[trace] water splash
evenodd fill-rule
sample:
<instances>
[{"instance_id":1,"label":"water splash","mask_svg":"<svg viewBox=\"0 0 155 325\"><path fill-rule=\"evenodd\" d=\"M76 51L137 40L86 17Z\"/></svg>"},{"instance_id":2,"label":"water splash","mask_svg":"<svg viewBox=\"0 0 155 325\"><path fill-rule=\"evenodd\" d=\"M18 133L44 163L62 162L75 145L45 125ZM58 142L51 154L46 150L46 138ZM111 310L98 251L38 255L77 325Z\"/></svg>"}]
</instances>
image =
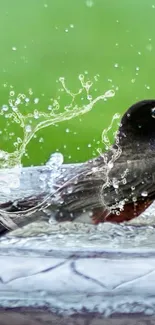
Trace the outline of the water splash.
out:
<instances>
[{"instance_id":1,"label":"water splash","mask_svg":"<svg viewBox=\"0 0 155 325\"><path fill-rule=\"evenodd\" d=\"M104 129L102 133L102 143L104 144L105 148L105 150L109 150L111 146L111 144L108 133L109 133L109 131L113 128L115 128L114 124L117 123L117 129L119 124L118 123L118 122L120 118L120 114L118 113L117 113L113 115L112 120L108 128ZM116 135L115 133L114 136Z\"/></svg>"},{"instance_id":2,"label":"water splash","mask_svg":"<svg viewBox=\"0 0 155 325\"><path fill-rule=\"evenodd\" d=\"M63 110L60 104L60 96L52 99L52 105L48 105L48 112L43 111L35 109L25 114L22 111L21 107L29 105L30 107L32 101L26 94L20 93L16 95L14 90L10 91L9 99L7 105L3 105L0 111L0 116L3 116L12 122L14 122L19 125L22 129L23 133L23 139L17 136L17 141L14 143L15 151L10 153L0 150L0 167L12 167L21 165L21 160L23 156L26 152L26 148L28 144L37 132L42 129L51 125L55 125L63 121L66 121L81 115L88 113L94 106L98 102L114 96L115 94L114 90L109 90L102 95L98 96L95 98L89 93L93 85L93 82L89 80L85 80L85 75L79 75L80 87L78 91L74 94L66 85L65 78L60 76L59 81L63 91L68 95L69 101L65 106ZM76 99L78 95L82 95L87 101L87 103L83 105L76 105ZM33 104L39 104L39 98L35 98ZM33 95L33 90L29 88L29 96Z\"/></svg>"},{"instance_id":3,"label":"water splash","mask_svg":"<svg viewBox=\"0 0 155 325\"><path fill-rule=\"evenodd\" d=\"M128 169L125 170L123 176L122 174L121 180L114 178L112 180L109 178L109 174L114 165L114 163L120 156L122 152L122 150L119 144L119 139L117 136L117 131L113 133L115 140L115 146L112 146L109 136L109 131L111 131L111 129L117 129L118 131L118 126L120 126L120 115L121 114L117 113L113 115L112 120L108 128L104 129L102 133L102 142L104 145L106 151L111 151L111 157L109 160L109 156L105 155L101 149L98 150L99 154L103 157L104 161L104 166L105 170L104 177L106 177L106 181L104 178L103 183L103 185L101 189L101 193L100 193L103 206L105 206L107 211L107 217L111 211L114 211L118 215L124 208L126 201L125 199L118 202L112 205L110 209L107 207L104 195L102 194L104 193L106 188L112 185L114 189L117 194L119 187L119 183L121 182L126 185L126 178L125 178L128 172Z\"/></svg>"}]
</instances>

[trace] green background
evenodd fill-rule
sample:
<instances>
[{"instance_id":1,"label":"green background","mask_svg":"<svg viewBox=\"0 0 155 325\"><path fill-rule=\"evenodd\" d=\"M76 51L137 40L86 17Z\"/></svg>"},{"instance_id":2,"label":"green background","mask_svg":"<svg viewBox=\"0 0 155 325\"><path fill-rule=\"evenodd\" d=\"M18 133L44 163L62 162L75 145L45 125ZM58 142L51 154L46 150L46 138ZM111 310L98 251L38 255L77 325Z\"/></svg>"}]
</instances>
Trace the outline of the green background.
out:
<instances>
[{"instance_id":1,"label":"green background","mask_svg":"<svg viewBox=\"0 0 155 325\"><path fill-rule=\"evenodd\" d=\"M8 102L10 88L11 84L17 93L27 93L29 88L33 88L33 97L41 99L36 108L46 112L51 97L58 97L60 85L56 81L61 76L65 77L67 86L74 92L78 90L79 86L78 76L82 73L91 80L99 73L99 81L93 85L92 92L93 96L97 96L112 88L117 89L116 95L105 102L101 101L87 114L61 123L57 126L51 126L38 132L37 137L32 140L28 146L29 157L22 159L25 165L44 163L52 152L59 150L64 154L65 162L83 161L97 154L97 147L104 147L100 140L103 129L109 126L115 112L123 113L132 103L142 99L155 97L154 83L155 79L155 1L145 0L63 0L0 0L0 107ZM21 129L15 124L7 126L7 119L1 117L0 122L1 136L1 150L14 151L13 142L17 136L21 136ZM61 108L65 103L65 97L61 96ZM10 131L15 131L15 138L8 135ZM65 132L68 127L71 132ZM113 134L111 130L111 140ZM40 142L41 137L44 141Z\"/></svg>"}]
</instances>

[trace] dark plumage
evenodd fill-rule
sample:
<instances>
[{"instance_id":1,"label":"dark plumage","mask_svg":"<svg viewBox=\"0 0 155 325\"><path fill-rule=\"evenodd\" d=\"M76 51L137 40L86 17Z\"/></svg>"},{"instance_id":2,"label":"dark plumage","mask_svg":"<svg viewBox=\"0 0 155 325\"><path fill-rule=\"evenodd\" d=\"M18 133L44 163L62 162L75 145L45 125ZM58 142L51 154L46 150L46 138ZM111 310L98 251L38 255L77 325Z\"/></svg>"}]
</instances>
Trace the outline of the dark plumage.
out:
<instances>
[{"instance_id":1,"label":"dark plumage","mask_svg":"<svg viewBox=\"0 0 155 325\"><path fill-rule=\"evenodd\" d=\"M5 226L5 212L10 216L11 220L15 220L20 226L21 221L27 223L34 220L33 214L28 218L29 209L35 210L34 216L36 220L38 215L37 210L48 208L48 214L50 209L56 211L56 217L57 221L74 220L84 211L91 211L90 222L97 223L106 221L115 222L120 222L132 219L137 216L149 206L155 198L155 100L144 100L135 104L129 108L122 118L115 140L109 151L94 159L81 164L69 165L66 169L63 165L61 168L61 175L55 179L54 192L48 183L52 173L49 167L41 167L23 168L20 177L20 185L18 189L2 200L1 199L0 208L4 213L2 223ZM41 186L41 175L44 180L44 187ZM85 218L81 221L85 222ZM23 187L22 184L27 185ZM48 199L44 199L48 196Z\"/></svg>"},{"instance_id":2,"label":"dark plumage","mask_svg":"<svg viewBox=\"0 0 155 325\"><path fill-rule=\"evenodd\" d=\"M107 221L118 222L129 220L137 216L149 206L155 198L155 100L144 100L135 104L129 108L122 118L118 132L114 143L110 150L101 156L82 165L79 174L76 178L76 183L71 181L62 191L61 196L64 202L60 208L57 217L58 220L73 219L84 209L93 211L92 221L95 223ZM72 187L72 193L68 193L68 186Z\"/></svg>"}]
</instances>

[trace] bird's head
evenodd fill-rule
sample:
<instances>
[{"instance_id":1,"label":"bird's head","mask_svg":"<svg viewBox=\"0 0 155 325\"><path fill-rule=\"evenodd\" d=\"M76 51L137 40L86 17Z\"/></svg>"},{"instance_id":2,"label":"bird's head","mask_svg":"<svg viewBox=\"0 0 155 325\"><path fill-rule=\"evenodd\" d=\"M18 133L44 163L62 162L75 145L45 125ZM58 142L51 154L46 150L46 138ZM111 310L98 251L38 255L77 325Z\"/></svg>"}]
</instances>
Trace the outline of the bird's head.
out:
<instances>
[{"instance_id":1,"label":"bird's head","mask_svg":"<svg viewBox=\"0 0 155 325\"><path fill-rule=\"evenodd\" d=\"M120 146L124 146L124 147L129 143L134 146L135 143L139 146L144 145L144 143L155 149L155 99L151 99L149 100L145 100L138 102L130 107L123 116L121 120L120 126L118 131L116 139L117 139Z\"/></svg>"}]
</instances>

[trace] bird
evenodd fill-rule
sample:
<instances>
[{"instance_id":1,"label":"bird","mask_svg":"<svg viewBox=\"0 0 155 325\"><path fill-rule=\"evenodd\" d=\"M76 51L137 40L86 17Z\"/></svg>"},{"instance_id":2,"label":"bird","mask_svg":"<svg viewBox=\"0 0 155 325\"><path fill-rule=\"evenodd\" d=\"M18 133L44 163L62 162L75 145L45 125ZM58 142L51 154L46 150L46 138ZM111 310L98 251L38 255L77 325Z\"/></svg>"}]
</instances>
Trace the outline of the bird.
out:
<instances>
[{"instance_id":1,"label":"bird","mask_svg":"<svg viewBox=\"0 0 155 325\"><path fill-rule=\"evenodd\" d=\"M52 172L50 165L46 168L33 166L31 169L23 167L21 175L20 186L14 199L14 191L0 203L0 217L3 210L3 217L2 224L0 231L9 230L7 217L11 225L12 220L22 225L24 219L25 224L31 222L35 219L39 218L39 214L48 211L47 218L49 219L50 212L54 212L54 218L57 222L72 221L88 222L96 225L103 222L120 223L130 220L137 217L150 206L155 199L155 99L145 99L134 104L126 110L122 117L112 145L107 151L100 154L99 156L82 163L63 165L61 166L52 183L52 191L49 182L51 178ZM22 187L23 182L22 177L24 177L24 184L28 185L29 189ZM44 187L40 186L41 179L44 179ZM29 169L30 171L30 177L28 181ZM28 216L30 210L30 218ZM31 192L31 195L26 194Z\"/></svg>"},{"instance_id":2,"label":"bird","mask_svg":"<svg viewBox=\"0 0 155 325\"><path fill-rule=\"evenodd\" d=\"M127 109L122 118L117 132L115 138L114 142L108 151L93 159L79 166L79 171L76 171L76 176L65 185L60 191L61 204L58 208L55 219L59 221L71 220L77 220L82 211L88 211L90 216L89 221L94 224L105 222L119 223L130 220L137 217L149 207L155 198L155 99L148 99L137 102Z\"/></svg>"}]
</instances>

